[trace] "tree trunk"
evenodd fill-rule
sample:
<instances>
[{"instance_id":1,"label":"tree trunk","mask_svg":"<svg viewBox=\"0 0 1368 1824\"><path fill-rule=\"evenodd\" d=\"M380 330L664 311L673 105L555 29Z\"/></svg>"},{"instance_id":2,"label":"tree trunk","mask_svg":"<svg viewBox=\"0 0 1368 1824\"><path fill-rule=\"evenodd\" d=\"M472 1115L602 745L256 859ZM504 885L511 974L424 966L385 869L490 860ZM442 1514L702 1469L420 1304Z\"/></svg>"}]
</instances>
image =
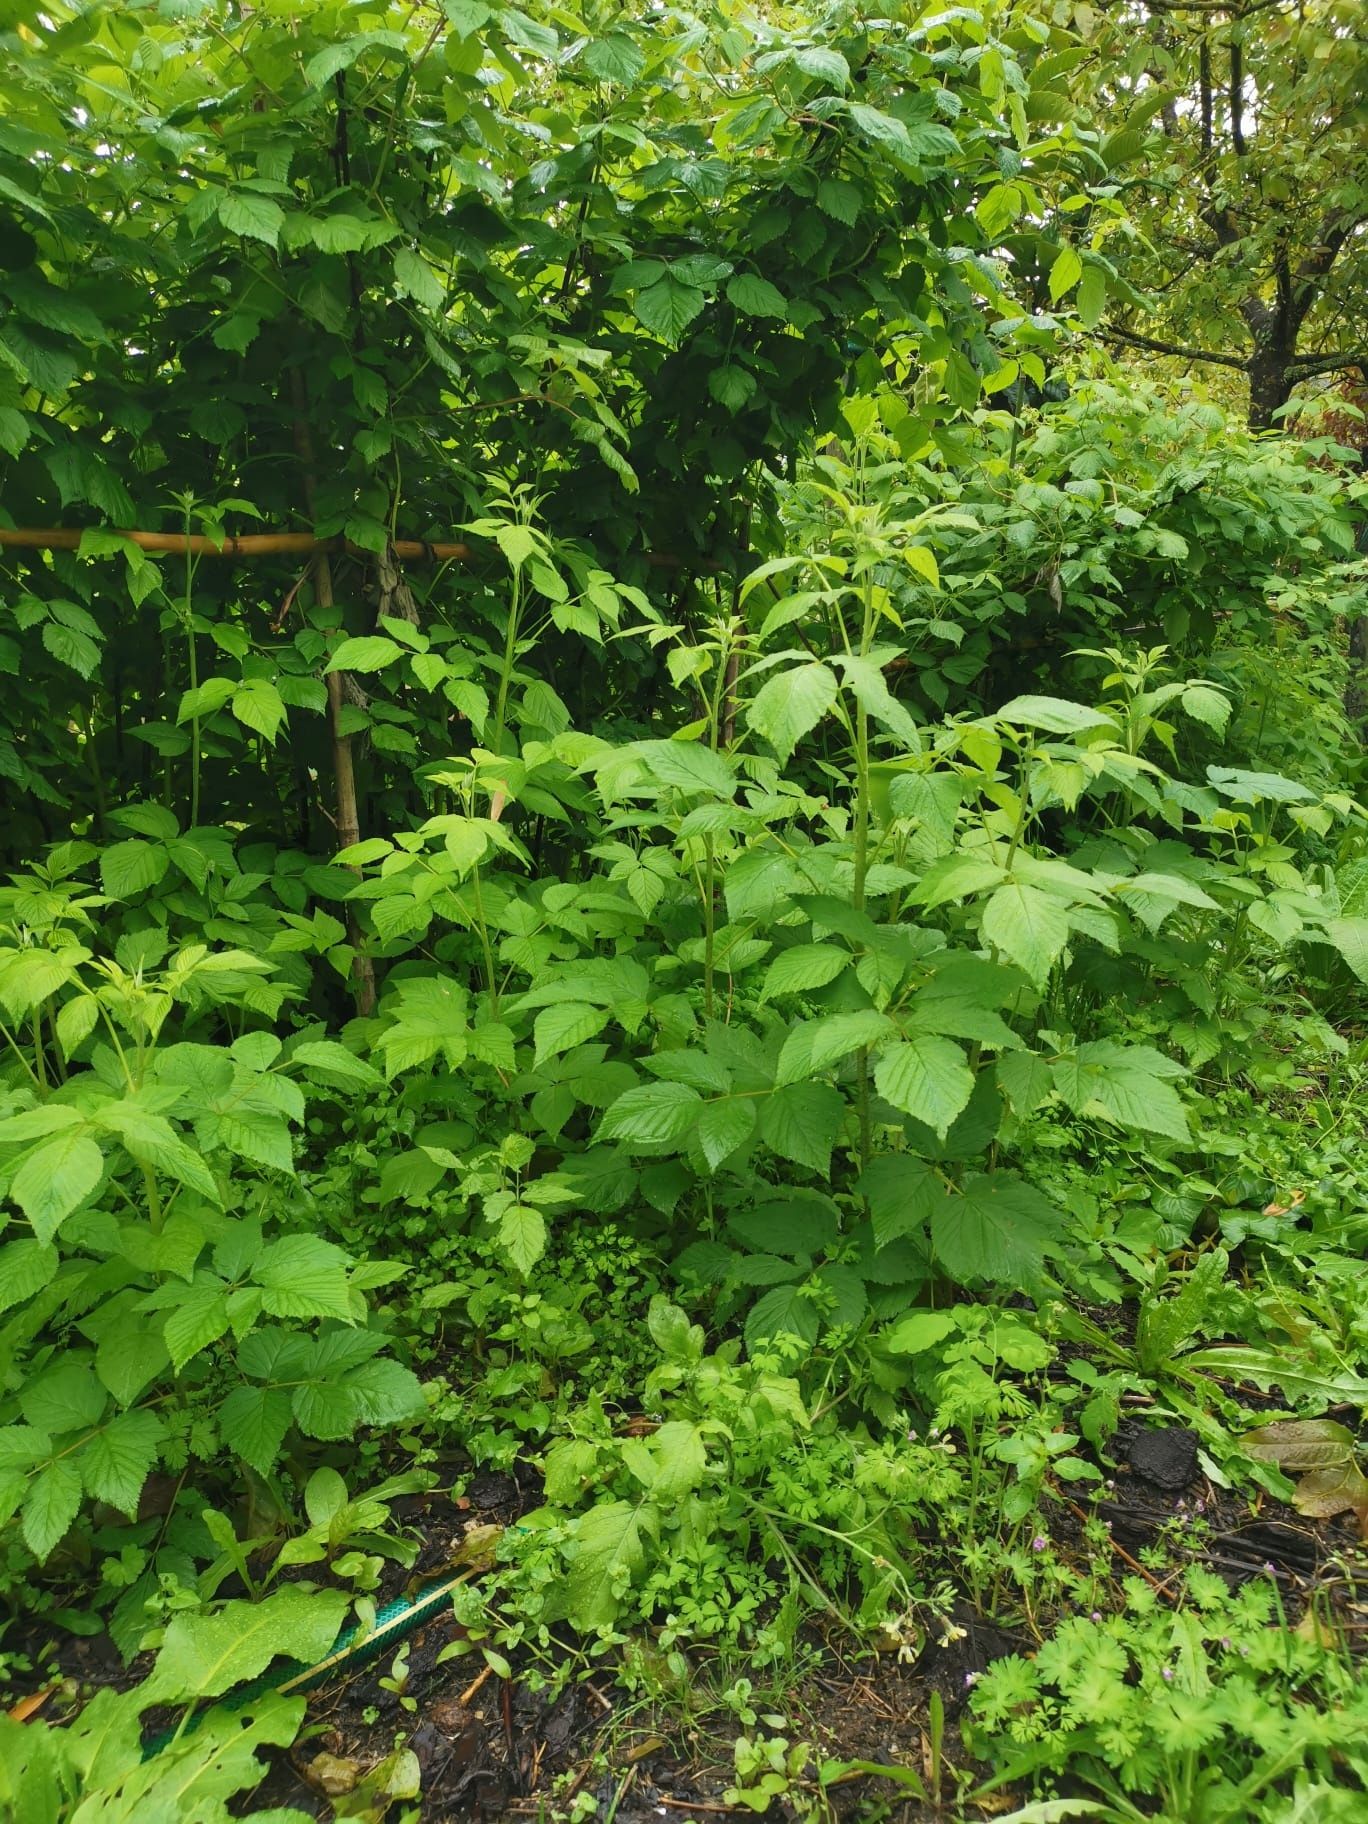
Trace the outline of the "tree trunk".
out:
<instances>
[{"instance_id":1,"label":"tree trunk","mask_svg":"<svg viewBox=\"0 0 1368 1824\"><path fill-rule=\"evenodd\" d=\"M1344 695L1344 707L1346 718L1357 733L1364 747L1368 749L1368 609L1364 609L1349 625L1347 647L1347 672ZM1355 543L1358 556L1368 557L1368 518L1358 526ZM1364 445L1360 461L1360 472L1368 478L1368 445Z\"/></svg>"},{"instance_id":2,"label":"tree trunk","mask_svg":"<svg viewBox=\"0 0 1368 1824\"><path fill-rule=\"evenodd\" d=\"M360 841L360 826L351 737L341 728L341 713L344 706L342 675L331 670L325 674L333 764L336 813L334 822L338 847L344 849ZM315 457L307 415L307 399L302 376L297 368L291 375L296 415L293 432L299 457L302 489L311 521L316 519ZM346 913L348 940L354 952L353 984L358 1014L367 1018L375 1009L376 991L373 961L364 948L364 938L354 909L348 905ZM326 553L319 551L311 559L310 571L316 602L323 609L335 609L330 562Z\"/></svg>"},{"instance_id":3,"label":"tree trunk","mask_svg":"<svg viewBox=\"0 0 1368 1824\"><path fill-rule=\"evenodd\" d=\"M1348 643L1348 670L1344 698L1344 706L1347 718L1357 731L1364 746L1368 748L1368 612L1360 614L1350 625Z\"/></svg>"},{"instance_id":4,"label":"tree trunk","mask_svg":"<svg viewBox=\"0 0 1368 1824\"><path fill-rule=\"evenodd\" d=\"M1264 431L1277 428L1278 422L1275 415L1287 402L1292 390L1292 381L1287 367L1293 351L1274 346L1257 349L1247 367L1249 390L1248 420L1251 430Z\"/></svg>"}]
</instances>

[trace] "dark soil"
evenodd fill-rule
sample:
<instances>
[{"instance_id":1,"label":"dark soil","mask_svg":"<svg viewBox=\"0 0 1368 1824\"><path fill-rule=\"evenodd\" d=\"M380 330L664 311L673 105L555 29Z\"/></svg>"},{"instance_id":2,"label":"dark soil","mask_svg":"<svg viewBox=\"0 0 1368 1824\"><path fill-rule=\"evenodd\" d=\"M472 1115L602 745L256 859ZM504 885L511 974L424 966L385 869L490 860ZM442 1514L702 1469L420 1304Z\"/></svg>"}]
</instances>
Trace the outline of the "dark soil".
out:
<instances>
[{"instance_id":1,"label":"dark soil","mask_svg":"<svg viewBox=\"0 0 1368 1824\"><path fill-rule=\"evenodd\" d=\"M1178 1429L1146 1429L1126 1420L1112 1446L1125 1461L1112 1488L1095 1504L1098 1517L1106 1522L1120 1560L1160 1546L1176 1566L1201 1562L1221 1575L1234 1587L1254 1576L1272 1576L1295 1601L1303 1604L1313 1590L1350 1593L1351 1577L1346 1567L1362 1554L1362 1543L1351 1515L1313 1521L1268 1496L1249 1497L1216 1488L1198 1472L1195 1434Z\"/></svg>"},{"instance_id":2,"label":"dark soil","mask_svg":"<svg viewBox=\"0 0 1368 1824\"><path fill-rule=\"evenodd\" d=\"M412 1637L406 1694L417 1706L411 1713L377 1682L389 1668L379 1664L311 1699L312 1736L298 1744L253 1802L292 1805L326 1818L330 1807L310 1782L320 1752L365 1770L391 1752L397 1735L406 1738L422 1769L424 1824L480 1824L545 1815L586 1791L617 1824L752 1815L724 1801L733 1779L731 1748L742 1726L727 1710L700 1702L693 1720L628 1701L604 1671L555 1693L486 1673L476 1653L436 1663L458 1632L448 1615ZM1235 1585L1253 1576L1275 1576L1294 1626L1314 1591L1328 1601L1352 1640L1362 1627L1350 1567L1360 1547L1349 1521L1310 1521L1268 1498L1251 1501L1214 1487L1199 1472L1194 1436L1125 1426L1113 1447L1122 1466L1094 1509L1112 1541L1103 1551L1114 1577L1144 1576L1161 1592L1173 1587L1188 1564L1203 1563ZM810 1672L781 1698L787 1739L809 1743L814 1757L909 1767L932 1785L932 1695L939 1694L944 1717L940 1764L947 1798L965 1761L956 1725L975 1676L1004 1653L1033 1651L1033 1633L983 1618L962 1601L947 1645L930 1644L915 1665L900 1664L894 1654L851 1657L838 1639L809 1640ZM851 1775L827 1794L838 1818L915 1824L941 1815L875 1775ZM518 1497L507 1478L485 1477L470 1485L470 1520L510 1519ZM1081 1507L1058 1504L1051 1542L1060 1555L1093 1557ZM1036 1616L1042 1633L1058 1618ZM793 1815L775 1803L770 1818Z\"/></svg>"},{"instance_id":3,"label":"dark soil","mask_svg":"<svg viewBox=\"0 0 1368 1824\"><path fill-rule=\"evenodd\" d=\"M255 1805L287 1804L325 1818L330 1807L313 1782L343 1762L359 1772L384 1759L401 1727L421 1767L424 1824L494 1824L498 1820L542 1816L552 1803L566 1808L576 1793L586 1791L621 1824L731 1812L724 1796L733 1779L730 1745L742 1726L720 1706L693 1725L624 1706L607 1679L583 1679L552 1698L515 1681L479 1680L478 1660L434 1661L455 1630L443 1621L414 1638L408 1692L419 1704L415 1717L402 1719L392 1698L367 1674L311 1702L317 1733L299 1743L252 1799ZM942 1691L947 1717L943 1747L947 1770L962 1758L954 1720L968 1688L967 1674L1030 1642L968 1616L965 1638L925 1668L902 1666L893 1655L847 1663L828 1646L822 1667L785 1696L788 1740L811 1743L813 1762L829 1758L909 1767L930 1776L929 1706L932 1690ZM893 1816L911 1822L934 1814L905 1800L893 1782L856 1776L830 1791L839 1817L868 1817L871 1794L887 1799ZM380 1709L381 1720L369 1724L362 1712ZM779 1804L768 1815L782 1819L788 1812Z\"/></svg>"},{"instance_id":4,"label":"dark soil","mask_svg":"<svg viewBox=\"0 0 1368 1824\"><path fill-rule=\"evenodd\" d=\"M526 1663L507 1681L489 1671L477 1649L442 1655L462 1639L449 1608L410 1635L403 1692L380 1683L394 1674L392 1651L310 1695L307 1726L290 1753L277 1760L251 1806L291 1806L321 1819L333 1816L332 1797L344 1794L402 1746L412 1751L421 1770L423 1824L482 1824L565 1812L576 1795L588 1792L617 1824L753 1815L727 1806L733 1743L744 1724L707 1694L708 1668L703 1663L685 1704L655 1708L615 1687L609 1666L588 1675L568 1651L564 1688L547 1688L545 1668ZM1117 1580L1140 1575L1166 1597L1189 1564L1205 1564L1234 1585L1259 1575L1276 1578L1289 1621L1295 1626L1314 1592L1359 1645L1368 1637L1368 1608L1359 1609L1353 1570L1362 1548L1348 1520L1311 1521L1265 1496L1252 1501L1216 1488L1201 1475L1193 1433L1149 1428L1129 1418L1110 1448L1120 1467L1088 1511L1066 1495L1050 1511L1050 1545L1061 1557ZM809 1783L826 1758L911 1768L932 1788L935 1771L933 1694L943 1715L939 1762L946 1797L955 1790L954 1769L968 1770L956 1725L976 1675L1005 1653L1028 1653L1059 1616L1037 1612L1032 1626L986 1619L962 1598L944 1644L930 1643L914 1665L893 1655L854 1654L843 1637L811 1635L803 1642L803 1676L773 1699L786 1724L756 1727L811 1747ZM477 1473L458 1503L439 1491L396 1504L396 1513L424 1542L412 1568L391 1567L376 1606L430 1586L449 1572L471 1528L511 1524L541 1498L534 1478ZM915 1824L941 1816L887 1780L857 1772L828 1790L837 1818ZM86 1686L135 1683L148 1666L123 1667L104 1641L71 1638L62 1648L61 1671ZM754 1707L764 1715L772 1703L757 1694ZM1094 1520L1105 1522L1106 1540L1099 1544ZM793 1815L775 1803L770 1819Z\"/></svg>"}]
</instances>

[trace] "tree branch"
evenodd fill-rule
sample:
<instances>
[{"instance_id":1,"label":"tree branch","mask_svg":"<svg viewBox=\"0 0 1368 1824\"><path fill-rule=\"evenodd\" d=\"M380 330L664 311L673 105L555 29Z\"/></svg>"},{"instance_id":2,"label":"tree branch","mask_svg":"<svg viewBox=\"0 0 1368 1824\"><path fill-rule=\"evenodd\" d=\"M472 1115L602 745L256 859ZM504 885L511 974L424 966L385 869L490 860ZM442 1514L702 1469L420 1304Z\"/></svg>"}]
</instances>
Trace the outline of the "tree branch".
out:
<instances>
[{"instance_id":1,"label":"tree branch","mask_svg":"<svg viewBox=\"0 0 1368 1824\"><path fill-rule=\"evenodd\" d=\"M1285 0L1246 0L1246 4L1233 9L1228 0L1144 0L1145 10L1152 15L1227 15L1242 20L1257 13L1282 6ZM1102 0L1101 10L1104 14L1115 12L1128 13L1131 0Z\"/></svg>"},{"instance_id":2,"label":"tree branch","mask_svg":"<svg viewBox=\"0 0 1368 1824\"><path fill-rule=\"evenodd\" d=\"M1105 339L1117 340L1129 345L1176 358L1225 366L1243 373L1248 371L1248 361L1242 358L1170 343L1117 328L1109 328L1101 333Z\"/></svg>"},{"instance_id":3,"label":"tree branch","mask_svg":"<svg viewBox=\"0 0 1368 1824\"><path fill-rule=\"evenodd\" d=\"M1294 357L1286 363L1287 370L1298 380L1357 366L1368 374L1368 349L1335 355Z\"/></svg>"},{"instance_id":4,"label":"tree branch","mask_svg":"<svg viewBox=\"0 0 1368 1824\"><path fill-rule=\"evenodd\" d=\"M1203 151L1209 158L1213 148L1213 105L1210 50L1208 39L1203 35L1199 52L1199 65L1201 140Z\"/></svg>"},{"instance_id":5,"label":"tree branch","mask_svg":"<svg viewBox=\"0 0 1368 1824\"><path fill-rule=\"evenodd\" d=\"M1282 325L1292 332L1293 340L1300 320L1295 313L1292 275L1285 241L1279 239L1274 261L1275 292L1277 300L1277 317Z\"/></svg>"},{"instance_id":6,"label":"tree branch","mask_svg":"<svg viewBox=\"0 0 1368 1824\"><path fill-rule=\"evenodd\" d=\"M1298 281L1310 281L1328 276L1340 252L1358 228L1364 225L1362 217L1340 221L1327 228L1316 251L1303 260L1297 270Z\"/></svg>"}]
</instances>

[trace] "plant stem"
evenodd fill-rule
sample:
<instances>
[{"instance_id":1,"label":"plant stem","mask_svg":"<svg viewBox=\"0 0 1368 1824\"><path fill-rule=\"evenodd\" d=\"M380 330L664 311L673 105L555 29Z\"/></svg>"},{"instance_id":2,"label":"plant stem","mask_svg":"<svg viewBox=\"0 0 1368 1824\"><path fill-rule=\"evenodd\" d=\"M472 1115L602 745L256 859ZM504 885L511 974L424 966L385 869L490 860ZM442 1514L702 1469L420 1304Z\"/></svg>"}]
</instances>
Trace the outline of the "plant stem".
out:
<instances>
[{"instance_id":1,"label":"plant stem","mask_svg":"<svg viewBox=\"0 0 1368 1824\"><path fill-rule=\"evenodd\" d=\"M187 642L189 685L192 693L198 690L198 671L196 641L193 620L193 560L189 546L190 524L190 508L187 500L184 528L186 536L184 614ZM200 719L197 710L191 719L191 778L189 824L192 828L198 826L200 797L201 749Z\"/></svg>"},{"instance_id":2,"label":"plant stem","mask_svg":"<svg viewBox=\"0 0 1368 1824\"><path fill-rule=\"evenodd\" d=\"M703 905L705 932L704 971L704 1005L706 1017L712 1018L714 1009L715 934L715 850L713 837L709 835L704 838L705 862L703 886Z\"/></svg>"},{"instance_id":3,"label":"plant stem","mask_svg":"<svg viewBox=\"0 0 1368 1824\"><path fill-rule=\"evenodd\" d=\"M163 1214L159 1190L154 1173L149 1167L143 1166L142 1172L147 1198L150 1224L153 1234L160 1234L163 1224Z\"/></svg>"},{"instance_id":4,"label":"plant stem","mask_svg":"<svg viewBox=\"0 0 1368 1824\"><path fill-rule=\"evenodd\" d=\"M496 754L501 751L505 729L507 701L516 654L516 649L522 602L521 568L513 569L508 621L494 715L491 749Z\"/></svg>"},{"instance_id":5,"label":"plant stem","mask_svg":"<svg viewBox=\"0 0 1368 1824\"><path fill-rule=\"evenodd\" d=\"M1019 787L1019 809L1005 864L1005 872L1009 873L1024 834L1028 816L1029 798L1030 768L1033 760L1035 743L1033 737L1022 758Z\"/></svg>"},{"instance_id":6,"label":"plant stem","mask_svg":"<svg viewBox=\"0 0 1368 1824\"><path fill-rule=\"evenodd\" d=\"M351 736L342 731L341 720L344 703L341 673L331 670L326 677L336 793L336 834L339 848L346 849L360 841L359 813ZM365 1017L374 1011L376 995L373 962L364 949L364 939L354 909L347 907L348 937L356 953L354 963L358 1013ZM334 606L330 563L326 555L319 555L313 560L314 596L320 608L327 609Z\"/></svg>"},{"instance_id":7,"label":"plant stem","mask_svg":"<svg viewBox=\"0 0 1368 1824\"><path fill-rule=\"evenodd\" d=\"M0 1035L10 1047L36 1088L42 1090L45 1086L38 1076L23 1049L4 1023L0 1020Z\"/></svg>"},{"instance_id":8,"label":"plant stem","mask_svg":"<svg viewBox=\"0 0 1368 1824\"><path fill-rule=\"evenodd\" d=\"M90 769L94 798L94 813L95 829L98 840L104 841L106 837L106 820L107 804L104 780L96 745L95 707L93 703L84 730L84 754Z\"/></svg>"},{"instance_id":9,"label":"plant stem","mask_svg":"<svg viewBox=\"0 0 1368 1824\"><path fill-rule=\"evenodd\" d=\"M855 910L863 912L865 908L868 860L870 811L869 728L868 715L863 703L857 699L854 726L856 789L854 824L854 872L852 897ZM857 1109L859 1123L861 1172L868 1171L872 1152L872 1130L869 1049L865 1046L859 1053L857 1068ZM867 575L864 583L862 622L859 656L865 658L872 642L874 619L872 579Z\"/></svg>"},{"instance_id":10,"label":"plant stem","mask_svg":"<svg viewBox=\"0 0 1368 1824\"><path fill-rule=\"evenodd\" d=\"M472 886L479 934L486 970L491 1019L498 1019L499 997L496 968L483 905L480 868L476 865L472 871Z\"/></svg>"}]
</instances>

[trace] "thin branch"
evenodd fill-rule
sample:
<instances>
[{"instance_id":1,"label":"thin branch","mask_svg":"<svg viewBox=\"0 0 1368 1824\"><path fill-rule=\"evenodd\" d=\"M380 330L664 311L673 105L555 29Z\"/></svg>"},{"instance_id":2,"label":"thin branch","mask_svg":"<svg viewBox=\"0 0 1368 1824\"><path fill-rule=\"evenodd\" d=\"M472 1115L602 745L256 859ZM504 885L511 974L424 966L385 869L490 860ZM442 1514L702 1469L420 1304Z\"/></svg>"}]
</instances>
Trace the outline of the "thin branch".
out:
<instances>
[{"instance_id":1,"label":"thin branch","mask_svg":"<svg viewBox=\"0 0 1368 1824\"><path fill-rule=\"evenodd\" d=\"M1344 246L1364 223L1364 218L1351 218L1342 220L1327 228L1316 251L1303 260L1297 270L1298 281L1310 281L1328 276Z\"/></svg>"},{"instance_id":2,"label":"thin branch","mask_svg":"<svg viewBox=\"0 0 1368 1824\"><path fill-rule=\"evenodd\" d=\"M1103 334L1104 338L1118 340L1129 345L1176 358L1225 366L1241 372L1247 372L1249 362L1242 358L1170 343L1117 328L1108 328Z\"/></svg>"},{"instance_id":3,"label":"thin branch","mask_svg":"<svg viewBox=\"0 0 1368 1824\"><path fill-rule=\"evenodd\" d=\"M1199 59L1201 141L1203 152L1209 157L1213 148L1213 105L1210 48L1208 40L1204 35L1200 46Z\"/></svg>"},{"instance_id":4,"label":"thin branch","mask_svg":"<svg viewBox=\"0 0 1368 1824\"><path fill-rule=\"evenodd\" d=\"M1229 0L1144 0L1145 10L1153 15L1218 14L1242 20L1257 13L1282 6L1284 0L1246 0L1246 4L1232 10ZM1105 14L1116 11L1129 12L1130 0L1104 0L1100 10Z\"/></svg>"}]
</instances>

